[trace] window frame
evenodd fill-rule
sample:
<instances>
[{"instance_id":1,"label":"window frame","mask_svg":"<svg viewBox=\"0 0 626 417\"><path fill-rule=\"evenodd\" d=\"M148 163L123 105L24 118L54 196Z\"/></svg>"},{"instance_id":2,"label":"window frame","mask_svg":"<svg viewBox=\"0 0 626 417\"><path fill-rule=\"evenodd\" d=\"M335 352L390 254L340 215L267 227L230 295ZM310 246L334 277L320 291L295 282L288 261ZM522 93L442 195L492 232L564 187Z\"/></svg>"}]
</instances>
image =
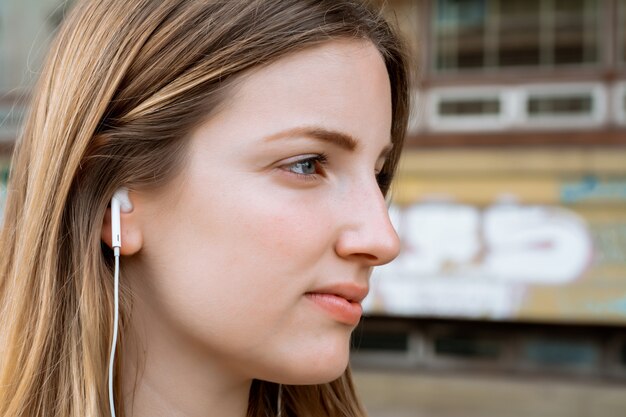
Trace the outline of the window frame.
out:
<instances>
[{"instance_id":1,"label":"window frame","mask_svg":"<svg viewBox=\"0 0 626 417\"><path fill-rule=\"evenodd\" d=\"M530 70L544 72L573 71L581 71L598 70L605 66L610 46L605 44L607 25L603 25L607 13L605 1L597 0L597 18L596 37L597 57L594 62L584 63L576 63L556 65L552 62L551 64L502 66L498 63L494 66L483 66L476 68L437 68L439 41L437 33L438 0L430 0L425 15L429 17L430 23L427 32L428 45L431 45L427 54L428 58L428 73L435 77L477 75L489 75L501 73L511 73ZM550 37L544 27L546 19L542 19L539 15L541 37ZM504 1L506 0L485 0L487 10L491 9L490 3ZM490 41L489 46L497 48L499 41ZM540 61L545 54L540 41ZM544 5L547 1L553 5L553 0L543 0ZM483 40L485 46L487 46L487 35ZM498 55L496 48L491 55ZM485 49L484 55L489 56L489 52ZM492 35L498 36L496 30ZM552 44L552 50L556 46ZM553 19L552 24L556 24Z\"/></svg>"}]
</instances>

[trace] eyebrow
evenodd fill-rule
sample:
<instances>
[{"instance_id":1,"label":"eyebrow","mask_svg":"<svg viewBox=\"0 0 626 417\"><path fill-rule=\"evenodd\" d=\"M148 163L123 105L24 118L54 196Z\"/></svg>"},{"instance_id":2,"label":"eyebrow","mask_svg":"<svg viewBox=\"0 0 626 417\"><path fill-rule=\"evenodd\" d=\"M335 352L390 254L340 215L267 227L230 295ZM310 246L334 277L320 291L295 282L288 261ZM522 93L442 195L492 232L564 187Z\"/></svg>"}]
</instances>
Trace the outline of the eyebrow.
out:
<instances>
[{"instance_id":1,"label":"eyebrow","mask_svg":"<svg viewBox=\"0 0 626 417\"><path fill-rule=\"evenodd\" d=\"M290 129L273 134L264 138L267 141L272 141L280 139L290 138L300 136L305 136L324 142L330 143L348 151L353 151L357 150L359 141L352 136L346 133L334 130L330 130L322 127L295 127L297 128ZM393 143L391 143L383 149L380 156L386 159L393 148Z\"/></svg>"}]
</instances>

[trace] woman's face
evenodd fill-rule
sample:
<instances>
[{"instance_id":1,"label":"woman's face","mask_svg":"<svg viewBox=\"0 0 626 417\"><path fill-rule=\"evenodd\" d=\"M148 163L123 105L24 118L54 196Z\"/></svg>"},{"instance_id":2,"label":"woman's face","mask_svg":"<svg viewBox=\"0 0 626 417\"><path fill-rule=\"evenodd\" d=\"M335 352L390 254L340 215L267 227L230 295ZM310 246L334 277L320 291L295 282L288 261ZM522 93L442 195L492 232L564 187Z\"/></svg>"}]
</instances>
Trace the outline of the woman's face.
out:
<instances>
[{"instance_id":1,"label":"woman's face","mask_svg":"<svg viewBox=\"0 0 626 417\"><path fill-rule=\"evenodd\" d=\"M371 267L389 262L399 253L399 241L388 217L386 205L376 180L390 146L391 114L390 84L383 60L375 47L367 41L335 41L290 55L240 78L223 109L192 134L187 161L181 174L160 192L137 192L130 195L135 207L132 217L142 232L142 245L136 255L124 260L126 274L139 300L135 313L146 321L160 324L146 330L150 339L160 337L183 351L192 351L245 378L255 378L290 384L309 384L327 382L340 376L347 367L350 335L360 316L360 300L366 296Z\"/></svg>"}]
</instances>

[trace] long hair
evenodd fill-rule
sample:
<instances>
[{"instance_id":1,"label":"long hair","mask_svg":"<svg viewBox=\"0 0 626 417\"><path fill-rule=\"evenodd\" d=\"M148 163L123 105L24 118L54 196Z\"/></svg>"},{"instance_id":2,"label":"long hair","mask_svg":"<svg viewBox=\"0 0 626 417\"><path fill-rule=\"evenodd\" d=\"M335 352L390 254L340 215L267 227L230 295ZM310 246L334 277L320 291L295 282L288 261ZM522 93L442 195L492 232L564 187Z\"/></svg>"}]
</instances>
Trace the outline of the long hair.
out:
<instances>
[{"instance_id":1,"label":"long hair","mask_svg":"<svg viewBox=\"0 0 626 417\"><path fill-rule=\"evenodd\" d=\"M57 32L34 92L23 130L15 146L0 246L0 417L103 417L108 415L107 368L112 333L113 301L112 252L101 241L101 227L110 197L119 186L141 189L163 185L183 166L188 135L223 103L233 79L251 69L270 63L288 54L338 38L369 40L378 48L385 62L391 84L393 115L391 135L394 149L381 174L389 180L393 176L403 142L408 116L408 70L403 44L379 11L356 0L80 0ZM330 416L364 416L347 369L339 379L328 384L283 387L283 416L313 417ZM276 415L277 384L255 380L250 389L248 417L262 417ZM120 313L122 330L130 324L132 293L121 283ZM123 417L119 377L115 377L116 408ZM121 375L123 338L117 349L116 375Z\"/></svg>"}]
</instances>

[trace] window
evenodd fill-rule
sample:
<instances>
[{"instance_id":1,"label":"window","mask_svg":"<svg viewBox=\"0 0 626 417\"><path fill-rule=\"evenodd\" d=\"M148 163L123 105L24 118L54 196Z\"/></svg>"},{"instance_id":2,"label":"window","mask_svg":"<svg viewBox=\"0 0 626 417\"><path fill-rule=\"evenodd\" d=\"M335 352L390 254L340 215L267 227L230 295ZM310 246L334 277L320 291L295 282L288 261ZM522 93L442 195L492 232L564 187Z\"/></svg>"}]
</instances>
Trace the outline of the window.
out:
<instances>
[{"instance_id":1,"label":"window","mask_svg":"<svg viewBox=\"0 0 626 417\"><path fill-rule=\"evenodd\" d=\"M547 115L551 116L587 114L591 112L592 102L592 96L589 94L570 94L572 95L554 96L530 96L527 102L527 112L532 117Z\"/></svg>"},{"instance_id":2,"label":"window","mask_svg":"<svg viewBox=\"0 0 626 417\"><path fill-rule=\"evenodd\" d=\"M597 64L600 59L600 19L599 0L435 0L433 32L434 46L434 71L441 72L498 69L521 67L558 67Z\"/></svg>"},{"instance_id":3,"label":"window","mask_svg":"<svg viewBox=\"0 0 626 417\"><path fill-rule=\"evenodd\" d=\"M581 83L572 84L562 83L527 85L520 89L520 99L523 110L520 114L521 118L520 123L520 128L570 128L581 129L598 127L608 121L607 106L607 88L600 83Z\"/></svg>"},{"instance_id":4,"label":"window","mask_svg":"<svg viewBox=\"0 0 626 417\"><path fill-rule=\"evenodd\" d=\"M513 90L503 86L492 86L488 87L454 87L434 88L429 91L427 102L427 121L429 129L436 131L469 131L502 130L510 123L512 106Z\"/></svg>"},{"instance_id":5,"label":"window","mask_svg":"<svg viewBox=\"0 0 626 417\"><path fill-rule=\"evenodd\" d=\"M478 98L460 99L447 98L449 99L444 99L439 102L439 109L438 113L443 116L458 116L481 115L497 115L500 111L500 102L498 98L482 99Z\"/></svg>"},{"instance_id":6,"label":"window","mask_svg":"<svg viewBox=\"0 0 626 417\"><path fill-rule=\"evenodd\" d=\"M433 131L490 131L546 129L572 129L581 130L598 127L607 122L609 117L607 105L609 90L603 83L580 82L570 83L525 84L515 86L497 85L478 87L438 87L429 89L427 103L427 116L428 128ZM626 83L621 83L617 90L615 101L619 106L616 115L618 121L626 124L625 104L626 98Z\"/></svg>"}]
</instances>

